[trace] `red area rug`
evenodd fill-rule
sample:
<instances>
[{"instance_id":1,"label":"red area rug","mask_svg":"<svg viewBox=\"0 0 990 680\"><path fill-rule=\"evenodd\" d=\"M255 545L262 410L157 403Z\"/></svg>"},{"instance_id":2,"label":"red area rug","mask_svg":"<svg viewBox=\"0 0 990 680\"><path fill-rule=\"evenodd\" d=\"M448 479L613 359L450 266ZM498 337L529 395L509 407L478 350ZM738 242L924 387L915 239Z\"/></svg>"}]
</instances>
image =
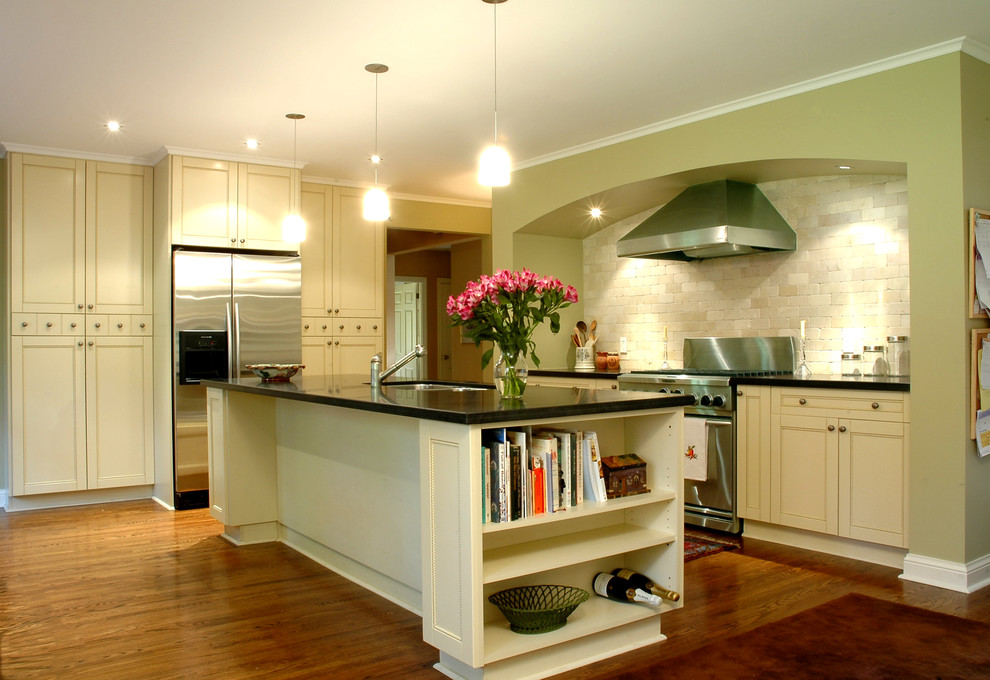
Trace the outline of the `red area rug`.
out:
<instances>
[{"instance_id":1,"label":"red area rug","mask_svg":"<svg viewBox=\"0 0 990 680\"><path fill-rule=\"evenodd\" d=\"M737 548L741 545L741 539L731 535L724 536L692 530L685 530L684 541L684 561L687 562L720 552Z\"/></svg>"},{"instance_id":2,"label":"red area rug","mask_svg":"<svg viewBox=\"0 0 990 680\"><path fill-rule=\"evenodd\" d=\"M681 656L644 664L617 676L615 680L661 679L666 680L733 680L745 678L764 680L937 680L985 680L990 677L990 624L943 614L853 593L736 636L728 637Z\"/></svg>"}]
</instances>

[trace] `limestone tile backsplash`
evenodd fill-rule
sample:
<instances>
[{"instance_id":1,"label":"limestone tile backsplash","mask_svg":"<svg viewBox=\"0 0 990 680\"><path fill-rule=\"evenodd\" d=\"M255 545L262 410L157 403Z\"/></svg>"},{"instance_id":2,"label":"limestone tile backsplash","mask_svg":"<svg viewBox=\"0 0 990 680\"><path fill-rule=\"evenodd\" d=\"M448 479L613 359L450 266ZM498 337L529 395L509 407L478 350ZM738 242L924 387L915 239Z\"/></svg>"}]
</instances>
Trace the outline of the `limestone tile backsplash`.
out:
<instances>
[{"instance_id":1,"label":"limestone tile backsplash","mask_svg":"<svg viewBox=\"0 0 990 680\"><path fill-rule=\"evenodd\" d=\"M627 337L628 353L622 357L622 370L659 368L662 359L663 331L667 328L669 361L675 368L682 365L682 346L684 337L799 335L800 320L805 318L807 359L813 373L838 373L842 351L861 351L864 344L885 344L886 335L910 335L907 181L903 176L847 175L774 181L758 185L797 233L798 245L796 252L748 255L690 262L618 258L615 243L657 208L613 224L583 241L584 277L582 294L586 319L598 319L599 349L617 351L620 337Z\"/></svg>"}]
</instances>

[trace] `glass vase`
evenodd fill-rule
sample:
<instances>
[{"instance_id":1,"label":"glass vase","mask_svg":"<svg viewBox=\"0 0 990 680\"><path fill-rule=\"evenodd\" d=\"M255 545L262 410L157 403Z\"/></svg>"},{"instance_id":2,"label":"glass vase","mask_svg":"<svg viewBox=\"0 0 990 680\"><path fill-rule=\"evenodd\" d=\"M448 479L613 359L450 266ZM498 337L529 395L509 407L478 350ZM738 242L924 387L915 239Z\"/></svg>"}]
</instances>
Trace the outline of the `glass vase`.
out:
<instances>
[{"instance_id":1,"label":"glass vase","mask_svg":"<svg viewBox=\"0 0 990 680\"><path fill-rule=\"evenodd\" d=\"M502 352L494 366L494 380L496 388L503 399L522 399L528 377L528 364L524 355L520 353L514 354Z\"/></svg>"}]
</instances>

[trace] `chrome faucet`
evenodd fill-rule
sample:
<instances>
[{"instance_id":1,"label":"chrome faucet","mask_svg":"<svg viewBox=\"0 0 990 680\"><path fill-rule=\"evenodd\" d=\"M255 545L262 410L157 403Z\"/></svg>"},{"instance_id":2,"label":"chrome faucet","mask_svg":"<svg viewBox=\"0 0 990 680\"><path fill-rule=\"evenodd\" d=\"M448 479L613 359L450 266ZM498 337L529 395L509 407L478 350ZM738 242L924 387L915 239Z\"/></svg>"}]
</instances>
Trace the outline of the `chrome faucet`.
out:
<instances>
[{"instance_id":1,"label":"chrome faucet","mask_svg":"<svg viewBox=\"0 0 990 680\"><path fill-rule=\"evenodd\" d=\"M380 388L384 380L391 376L411 361L416 358L423 356L426 352L425 348L421 345L417 344L413 350L398 360L390 367L381 371L382 358L381 354L377 354L371 358L371 386L374 388Z\"/></svg>"}]
</instances>

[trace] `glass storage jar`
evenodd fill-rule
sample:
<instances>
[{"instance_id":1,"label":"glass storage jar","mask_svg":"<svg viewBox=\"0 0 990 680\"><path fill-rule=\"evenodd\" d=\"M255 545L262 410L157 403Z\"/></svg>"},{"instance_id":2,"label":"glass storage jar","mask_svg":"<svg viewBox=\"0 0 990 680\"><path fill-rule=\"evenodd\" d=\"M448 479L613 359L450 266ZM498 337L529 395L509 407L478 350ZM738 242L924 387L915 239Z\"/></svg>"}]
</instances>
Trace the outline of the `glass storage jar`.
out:
<instances>
[{"instance_id":1,"label":"glass storage jar","mask_svg":"<svg viewBox=\"0 0 990 680\"><path fill-rule=\"evenodd\" d=\"M849 352L844 352L841 356L841 374L844 376L861 376L861 368L862 358L859 353Z\"/></svg>"},{"instance_id":2,"label":"glass storage jar","mask_svg":"<svg viewBox=\"0 0 990 680\"><path fill-rule=\"evenodd\" d=\"M894 377L909 377L910 373L910 345L908 336L887 336L889 376Z\"/></svg>"},{"instance_id":3,"label":"glass storage jar","mask_svg":"<svg viewBox=\"0 0 990 680\"><path fill-rule=\"evenodd\" d=\"M862 355L863 375L874 377L887 375L887 365L884 345L875 345L871 346L864 346Z\"/></svg>"}]
</instances>

